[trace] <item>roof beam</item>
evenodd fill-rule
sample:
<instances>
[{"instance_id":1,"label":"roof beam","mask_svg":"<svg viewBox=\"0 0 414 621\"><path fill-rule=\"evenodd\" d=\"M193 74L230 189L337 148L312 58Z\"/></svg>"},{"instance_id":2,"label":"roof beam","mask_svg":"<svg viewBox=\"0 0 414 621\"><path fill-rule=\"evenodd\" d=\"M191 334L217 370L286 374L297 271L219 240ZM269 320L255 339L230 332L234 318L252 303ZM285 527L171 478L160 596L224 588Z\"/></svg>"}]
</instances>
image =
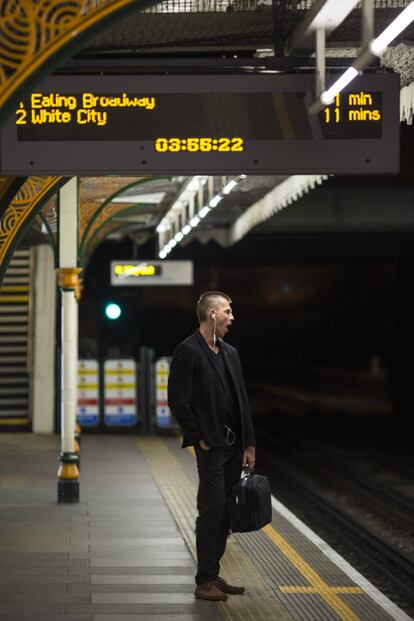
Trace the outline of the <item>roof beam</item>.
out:
<instances>
[{"instance_id":1,"label":"roof beam","mask_svg":"<svg viewBox=\"0 0 414 621\"><path fill-rule=\"evenodd\" d=\"M324 29L327 35L338 27L346 18L358 3L358 0L316 0L311 7L306 13L303 19L288 38L285 51L289 56L292 52L309 53L315 49L315 31Z\"/></svg>"}]
</instances>

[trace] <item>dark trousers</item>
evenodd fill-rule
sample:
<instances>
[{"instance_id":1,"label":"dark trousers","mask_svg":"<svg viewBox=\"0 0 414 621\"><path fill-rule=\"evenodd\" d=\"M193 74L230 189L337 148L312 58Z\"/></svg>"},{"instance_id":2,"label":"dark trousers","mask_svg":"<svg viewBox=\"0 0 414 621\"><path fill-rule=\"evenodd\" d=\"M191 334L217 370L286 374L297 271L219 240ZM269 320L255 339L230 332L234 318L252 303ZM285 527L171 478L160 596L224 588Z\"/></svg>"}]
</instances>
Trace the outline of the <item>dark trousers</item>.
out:
<instances>
[{"instance_id":1,"label":"dark trousers","mask_svg":"<svg viewBox=\"0 0 414 621\"><path fill-rule=\"evenodd\" d=\"M198 585L216 579L219 574L220 566L220 560L224 553L229 530L229 519L227 507L227 502L232 488L239 479L241 474L243 452L240 446L236 445L211 448L207 451L198 446L195 450L199 477L199 484L197 500L198 517L196 521L196 543L198 568L195 581Z\"/></svg>"}]
</instances>

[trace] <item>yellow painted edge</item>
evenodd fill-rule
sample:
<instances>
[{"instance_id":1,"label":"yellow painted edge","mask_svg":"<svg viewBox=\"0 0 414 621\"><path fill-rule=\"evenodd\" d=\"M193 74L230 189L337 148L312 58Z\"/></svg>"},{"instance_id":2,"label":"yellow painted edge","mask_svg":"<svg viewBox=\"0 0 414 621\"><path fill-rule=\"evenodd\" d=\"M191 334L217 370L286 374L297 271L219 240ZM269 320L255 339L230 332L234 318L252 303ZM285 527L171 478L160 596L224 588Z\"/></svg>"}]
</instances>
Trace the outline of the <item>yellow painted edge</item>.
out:
<instances>
[{"instance_id":1,"label":"yellow painted edge","mask_svg":"<svg viewBox=\"0 0 414 621\"><path fill-rule=\"evenodd\" d=\"M29 286L27 285L3 285L0 289L0 295L5 292L28 292L29 290Z\"/></svg>"},{"instance_id":2,"label":"yellow painted edge","mask_svg":"<svg viewBox=\"0 0 414 621\"><path fill-rule=\"evenodd\" d=\"M265 534L310 584L314 588L316 593L333 609L342 621L362 621L360 617L353 611L321 577L315 569L300 556L300 555L286 539L270 524L261 529Z\"/></svg>"},{"instance_id":3,"label":"yellow painted edge","mask_svg":"<svg viewBox=\"0 0 414 621\"><path fill-rule=\"evenodd\" d=\"M16 296L2 295L0 291L0 303L3 303L7 304L11 302L28 302L28 296Z\"/></svg>"},{"instance_id":4,"label":"yellow painted edge","mask_svg":"<svg viewBox=\"0 0 414 621\"><path fill-rule=\"evenodd\" d=\"M17 419L11 418L0 418L0 426L13 425L25 425L29 423L29 419L27 418L21 419L23 418L15 418Z\"/></svg>"},{"instance_id":5,"label":"yellow painted edge","mask_svg":"<svg viewBox=\"0 0 414 621\"><path fill-rule=\"evenodd\" d=\"M279 586L279 590L284 593L314 593L319 594L318 590L311 586ZM328 587L332 592L346 594L362 594L365 592L359 587L353 587Z\"/></svg>"},{"instance_id":6,"label":"yellow painted edge","mask_svg":"<svg viewBox=\"0 0 414 621\"><path fill-rule=\"evenodd\" d=\"M135 388L135 383L124 384L122 383L119 384L115 383L105 383L105 385L104 385L106 389L124 389L128 388L131 389Z\"/></svg>"}]
</instances>

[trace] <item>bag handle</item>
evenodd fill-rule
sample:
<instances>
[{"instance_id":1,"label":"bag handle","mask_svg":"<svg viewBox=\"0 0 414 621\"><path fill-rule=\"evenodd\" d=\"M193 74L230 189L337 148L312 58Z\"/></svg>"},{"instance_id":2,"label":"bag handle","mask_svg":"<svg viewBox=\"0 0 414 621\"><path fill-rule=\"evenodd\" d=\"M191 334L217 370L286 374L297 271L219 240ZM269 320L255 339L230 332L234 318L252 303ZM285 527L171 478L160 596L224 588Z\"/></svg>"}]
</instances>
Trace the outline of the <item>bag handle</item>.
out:
<instances>
[{"instance_id":1,"label":"bag handle","mask_svg":"<svg viewBox=\"0 0 414 621\"><path fill-rule=\"evenodd\" d=\"M254 468L250 468L247 464L242 467L242 470L244 474L244 476L253 475L254 473Z\"/></svg>"}]
</instances>

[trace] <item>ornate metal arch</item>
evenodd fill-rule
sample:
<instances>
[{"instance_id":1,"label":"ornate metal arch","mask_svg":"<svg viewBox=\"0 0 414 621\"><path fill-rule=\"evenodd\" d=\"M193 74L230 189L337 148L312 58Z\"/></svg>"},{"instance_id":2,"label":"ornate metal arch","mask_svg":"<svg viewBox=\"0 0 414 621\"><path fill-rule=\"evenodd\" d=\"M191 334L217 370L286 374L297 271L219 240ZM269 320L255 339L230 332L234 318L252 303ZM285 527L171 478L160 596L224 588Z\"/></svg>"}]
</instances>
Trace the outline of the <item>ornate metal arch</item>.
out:
<instances>
[{"instance_id":1,"label":"ornate metal arch","mask_svg":"<svg viewBox=\"0 0 414 621\"><path fill-rule=\"evenodd\" d=\"M24 183L26 179L25 177L0 177L0 219L13 198Z\"/></svg>"},{"instance_id":2,"label":"ornate metal arch","mask_svg":"<svg viewBox=\"0 0 414 621\"><path fill-rule=\"evenodd\" d=\"M158 0L36 0L0 0L0 125L6 120L18 103L23 94L28 92L36 83L51 73L62 61L81 49L85 42L97 33L134 11L141 10L149 6L156 4Z\"/></svg>"},{"instance_id":3,"label":"ornate metal arch","mask_svg":"<svg viewBox=\"0 0 414 621\"><path fill-rule=\"evenodd\" d=\"M79 264L84 265L87 252L87 247L94 237L97 230L102 228L106 223L121 212L125 211L125 206L118 205L116 210L110 212L104 220L102 218L102 214L115 198L121 195L128 189L142 185L149 182L153 182L159 180L169 180L170 176L156 176L143 178L128 184L119 189L106 198L96 210L92 217L88 221L81 238L79 246ZM139 204L134 206L138 208ZM126 203L128 202L126 197Z\"/></svg>"},{"instance_id":4,"label":"ornate metal arch","mask_svg":"<svg viewBox=\"0 0 414 621\"><path fill-rule=\"evenodd\" d=\"M93 251L109 234L119 230L127 230L130 228L130 224L126 223L122 224L114 224L114 219L122 215L129 214L134 214L139 212L140 207L149 207L146 205L137 203L132 206L123 207L116 211L111 213L104 221L100 223L92 230L90 235L87 240L86 244L83 247L81 258L81 263L84 268Z\"/></svg>"},{"instance_id":5,"label":"ornate metal arch","mask_svg":"<svg viewBox=\"0 0 414 621\"><path fill-rule=\"evenodd\" d=\"M3 278L9 262L18 244L40 210L49 198L70 179L65 177L48 176L48 177L28 177L5 210L0 220L0 284Z\"/></svg>"}]
</instances>

